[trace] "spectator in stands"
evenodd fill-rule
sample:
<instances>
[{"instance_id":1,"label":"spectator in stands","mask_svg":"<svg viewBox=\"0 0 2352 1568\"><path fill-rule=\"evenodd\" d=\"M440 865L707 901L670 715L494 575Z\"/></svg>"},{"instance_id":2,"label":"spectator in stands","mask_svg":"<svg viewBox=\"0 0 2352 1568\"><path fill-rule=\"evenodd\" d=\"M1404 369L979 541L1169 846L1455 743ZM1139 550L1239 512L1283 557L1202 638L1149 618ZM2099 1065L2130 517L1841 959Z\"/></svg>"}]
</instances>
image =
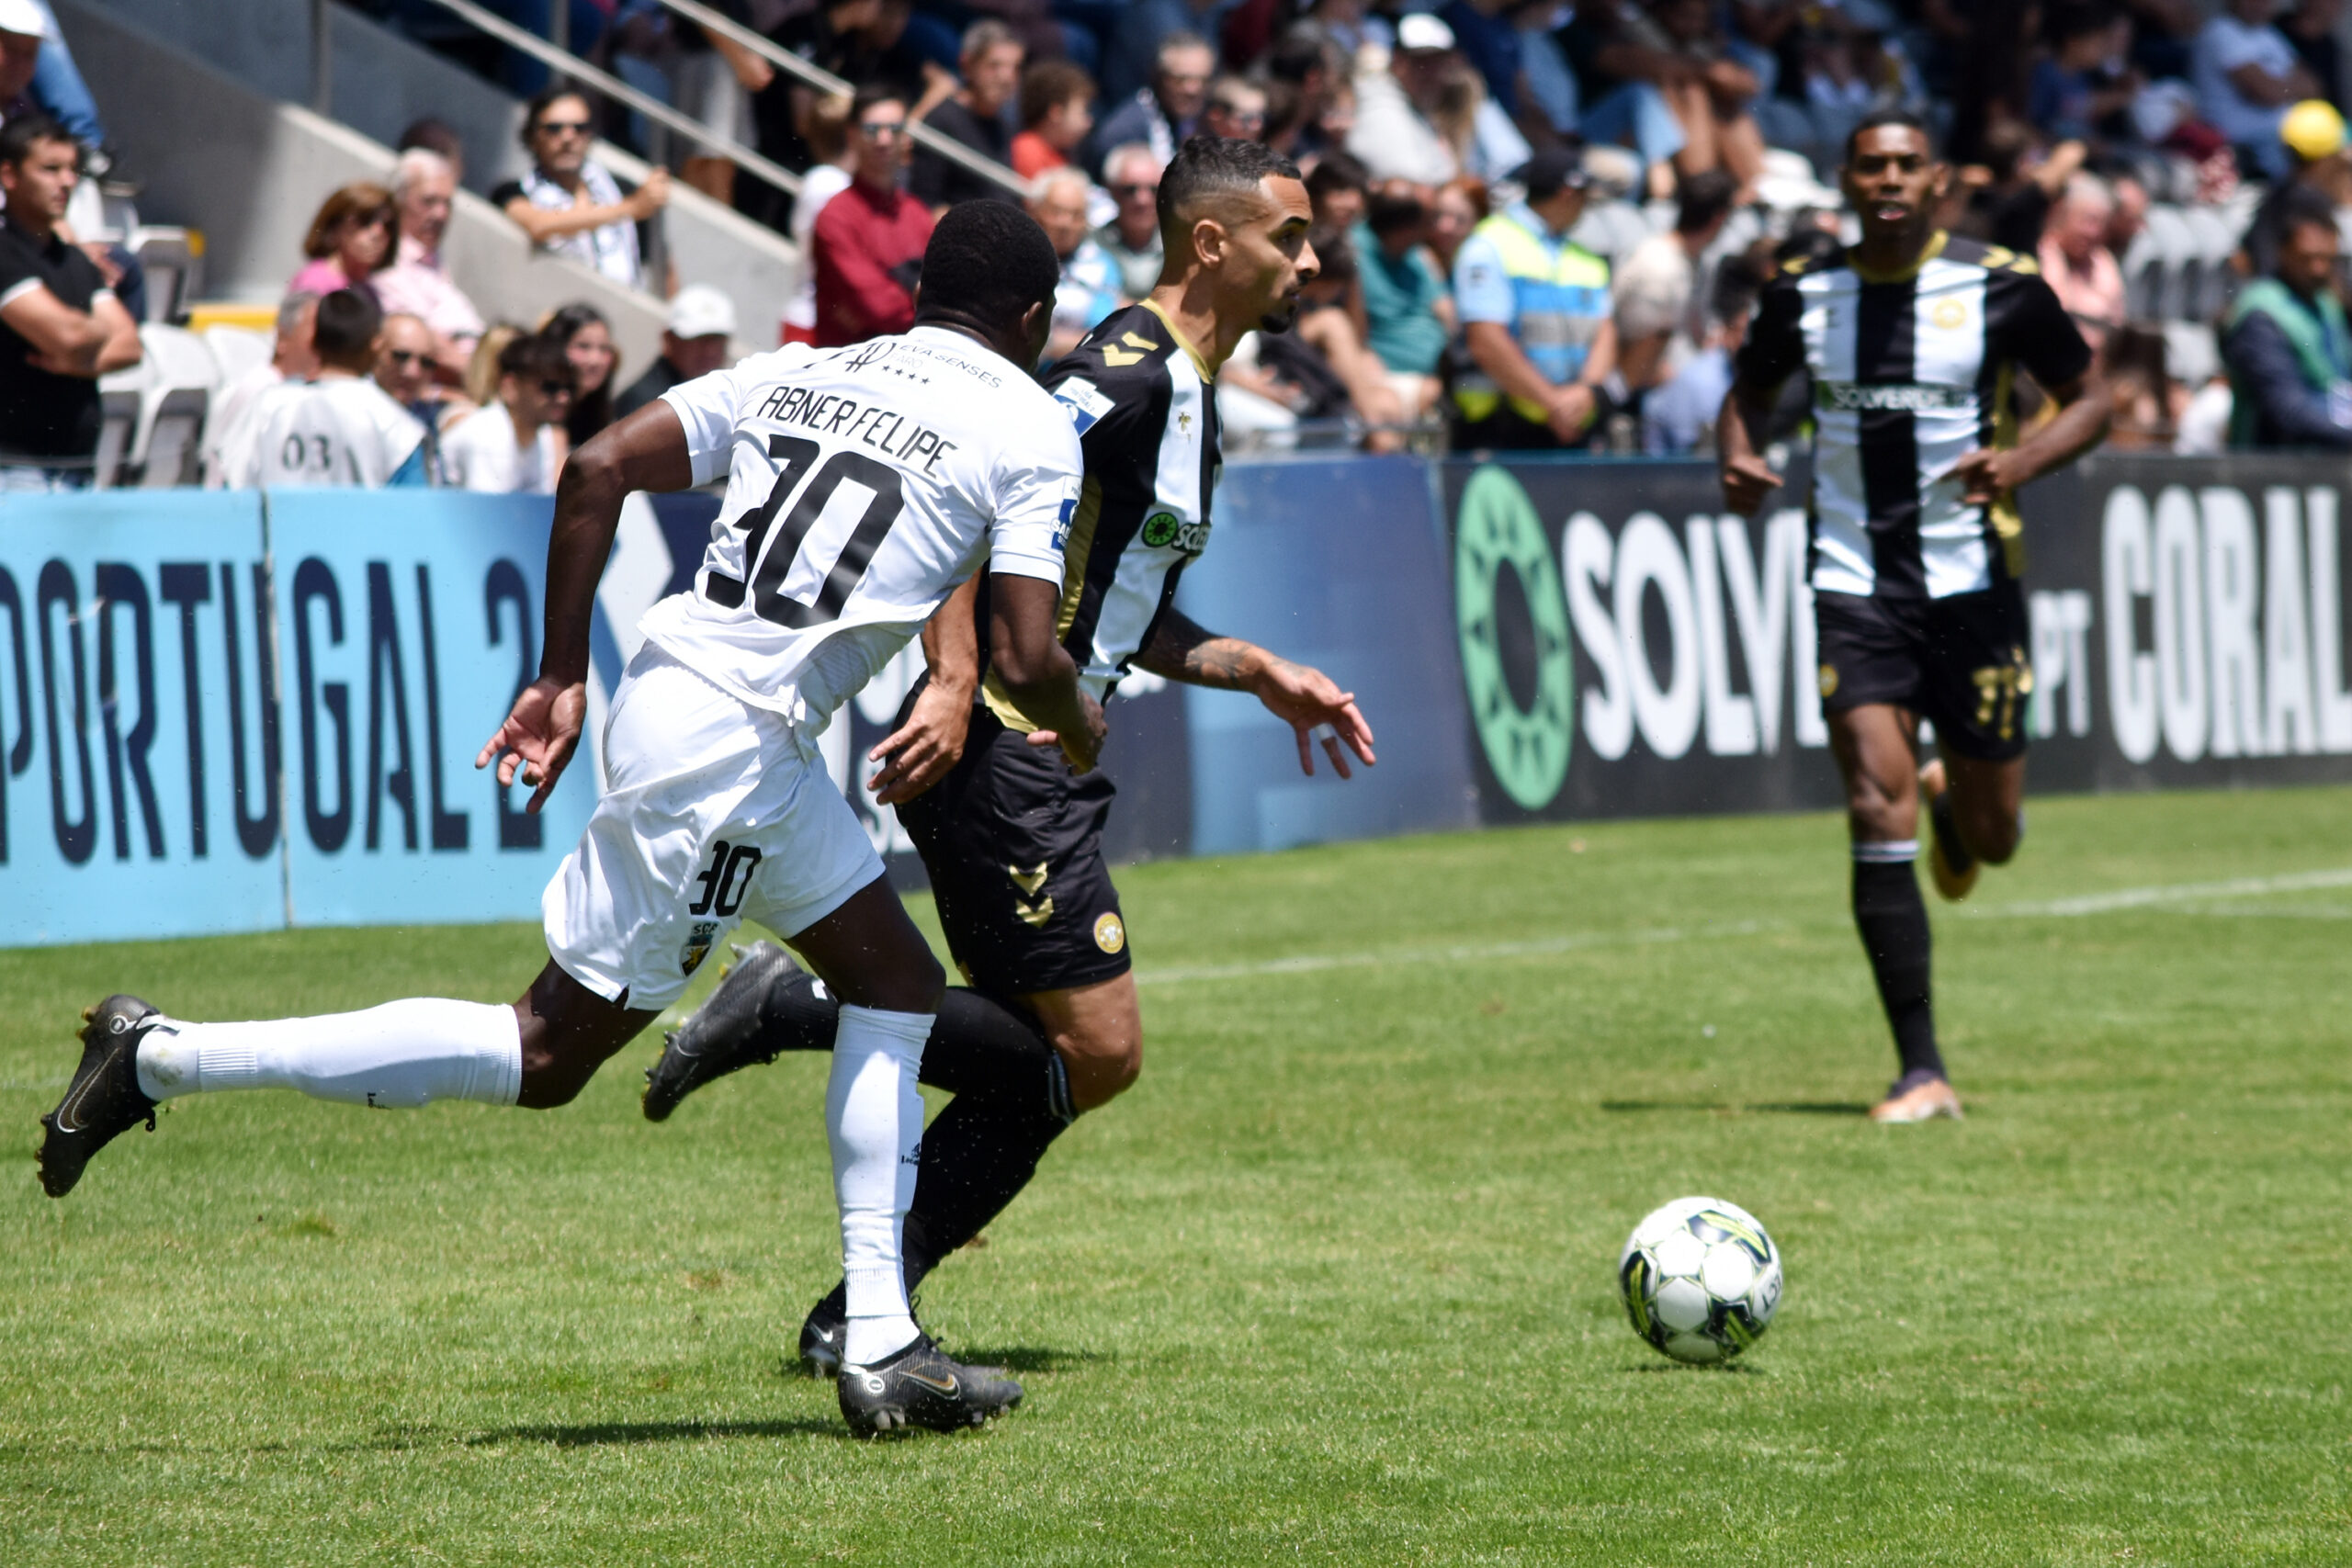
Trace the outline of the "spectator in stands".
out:
<instances>
[{"instance_id":1,"label":"spectator in stands","mask_svg":"<svg viewBox=\"0 0 2352 1568\"><path fill-rule=\"evenodd\" d=\"M1507 449L1579 445L1589 437L1603 412L1601 384L1615 371L1616 351L1607 264L1566 237L1583 210L1589 179L1576 154L1563 148L1540 152L1514 175L1525 197L1481 222L1459 250L1454 269L1455 298L1474 369L1457 378L1453 391L1457 446Z\"/></svg>"},{"instance_id":2,"label":"spectator in stands","mask_svg":"<svg viewBox=\"0 0 2352 1568\"><path fill-rule=\"evenodd\" d=\"M2100 372L2115 406L2106 444L2110 450L2172 451L2178 438L2181 423L2190 405L2190 393L2167 373L2165 339L2159 331L2126 326L2109 333L2100 356Z\"/></svg>"},{"instance_id":3,"label":"spectator in stands","mask_svg":"<svg viewBox=\"0 0 2352 1568\"><path fill-rule=\"evenodd\" d=\"M376 297L371 278L391 262L398 233L398 214L391 192L374 182L359 182L343 186L331 195L317 212L304 240L304 253L312 259L294 276L288 291L325 295L348 287Z\"/></svg>"},{"instance_id":4,"label":"spectator in stands","mask_svg":"<svg viewBox=\"0 0 2352 1568\"><path fill-rule=\"evenodd\" d=\"M1369 45L1383 51L1394 51L1396 34L1390 17L1378 13L1367 0L1315 0L1306 12L1351 61Z\"/></svg>"},{"instance_id":5,"label":"spectator in stands","mask_svg":"<svg viewBox=\"0 0 2352 1568\"><path fill-rule=\"evenodd\" d=\"M303 293L287 295L277 313L272 357L234 378L209 401L201 451L205 487L224 489L245 472L263 417L259 412L271 392L287 383L309 380L319 368L312 338L319 296Z\"/></svg>"},{"instance_id":6,"label":"spectator in stands","mask_svg":"<svg viewBox=\"0 0 2352 1568\"><path fill-rule=\"evenodd\" d=\"M399 210L395 264L370 276L373 290L389 317L407 314L423 321L435 335L434 360L453 379L461 376L485 324L477 309L447 271L440 254L458 188L455 171L442 155L420 147L402 152L394 170L392 191Z\"/></svg>"},{"instance_id":7,"label":"spectator in stands","mask_svg":"<svg viewBox=\"0 0 2352 1568\"><path fill-rule=\"evenodd\" d=\"M1241 77L1228 75L1215 79L1208 91L1202 116L1202 130L1221 137L1249 141L1261 141L1267 123L1267 94L1264 88Z\"/></svg>"},{"instance_id":8,"label":"spectator in stands","mask_svg":"<svg viewBox=\"0 0 2352 1568\"><path fill-rule=\"evenodd\" d=\"M1051 171L1042 177L1027 207L1054 246L1062 267L1045 359L1048 363L1069 353L1090 329L1118 307L1120 298L1118 267L1089 234L1088 215L1089 184L1081 170L1064 168Z\"/></svg>"},{"instance_id":9,"label":"spectator in stands","mask_svg":"<svg viewBox=\"0 0 2352 1568\"><path fill-rule=\"evenodd\" d=\"M1017 37L1002 22L983 18L966 31L959 60L962 86L923 118L925 125L997 163L1010 166L1012 130L1006 120L1020 85L1024 50ZM969 199L1019 200L1016 194L926 148L914 153L907 180L908 189L936 214L949 207Z\"/></svg>"},{"instance_id":10,"label":"spectator in stands","mask_svg":"<svg viewBox=\"0 0 2352 1568\"><path fill-rule=\"evenodd\" d=\"M458 423L442 442L442 464L450 487L485 493L552 494L567 448L561 431L577 389L578 374L561 342L545 333L515 336L499 355L496 399Z\"/></svg>"},{"instance_id":11,"label":"spectator in stands","mask_svg":"<svg viewBox=\"0 0 2352 1568\"><path fill-rule=\"evenodd\" d=\"M534 166L521 180L504 182L490 197L542 249L572 258L627 288L646 288L636 227L667 206L670 175L657 165L639 189L625 195L612 175L588 154L594 139L594 116L588 100L577 91L558 87L540 92L526 107L522 137Z\"/></svg>"},{"instance_id":12,"label":"spectator in stands","mask_svg":"<svg viewBox=\"0 0 2352 1568\"><path fill-rule=\"evenodd\" d=\"M2236 263L2244 275L2267 277L2276 272L2282 219L2288 204L2296 191L2315 191L2337 207L2352 204L2352 157L2347 157L2346 122L2333 105L2313 99L2294 105L2281 121L2280 139L2289 161L2289 176L2276 182L2263 197L2241 240Z\"/></svg>"},{"instance_id":13,"label":"spectator in stands","mask_svg":"<svg viewBox=\"0 0 2352 1568\"><path fill-rule=\"evenodd\" d=\"M1713 450L1714 426L1733 378L1733 362L1744 340L1749 316L1760 293L1761 277L1744 257L1733 256L1715 271L1702 335L1698 347L1666 383L1645 396L1642 406L1644 452L1651 456L1677 456Z\"/></svg>"},{"instance_id":14,"label":"spectator in stands","mask_svg":"<svg viewBox=\"0 0 2352 1568\"><path fill-rule=\"evenodd\" d=\"M1345 152L1332 152L1318 161L1305 181L1316 224L1340 230L1349 229L1362 220L1365 213L1372 180L1363 164Z\"/></svg>"},{"instance_id":15,"label":"spectator in stands","mask_svg":"<svg viewBox=\"0 0 2352 1568\"><path fill-rule=\"evenodd\" d=\"M2277 0L2231 0L2222 15L2214 16L2199 34L2192 55L2192 73L2200 115L2246 158L2275 180L2289 173L2278 130L2290 105L2318 96L2321 87L2284 34L2271 24Z\"/></svg>"},{"instance_id":16,"label":"spectator in stands","mask_svg":"<svg viewBox=\"0 0 2352 1568\"><path fill-rule=\"evenodd\" d=\"M1362 73L1356 78L1357 115L1346 146L1374 179L1402 179L1427 186L1442 185L1464 172L1454 146L1434 120L1456 62L1453 30L1434 16L1414 12L1398 22L1396 45L1385 70Z\"/></svg>"},{"instance_id":17,"label":"spectator in stands","mask_svg":"<svg viewBox=\"0 0 2352 1568\"><path fill-rule=\"evenodd\" d=\"M1968 235L2023 255L2037 252L2052 203L2085 161L2086 149L2080 141L2065 141L2046 149L2032 129L2009 119L1992 126L1984 138L1986 164L1963 169L1954 189L1967 188L1966 211L1959 228Z\"/></svg>"},{"instance_id":18,"label":"spectator in stands","mask_svg":"<svg viewBox=\"0 0 2352 1568\"><path fill-rule=\"evenodd\" d=\"M54 120L85 148L85 173L91 178L105 175L112 161L104 149L108 138L94 97L83 77L47 0L8 0L0 6L0 32L38 39L28 81L17 83L18 67L11 44L9 62L0 75L0 86L6 90L0 102L11 117L24 107L15 103L22 94L30 105Z\"/></svg>"},{"instance_id":19,"label":"spectator in stands","mask_svg":"<svg viewBox=\"0 0 2352 1568\"><path fill-rule=\"evenodd\" d=\"M1111 111L1096 127L1093 138L1095 147L1108 149L1136 141L1147 145L1163 169L1185 139L1195 132L1215 64L1215 54L1209 44L1197 33L1180 31L1163 38L1158 45L1150 85Z\"/></svg>"},{"instance_id":20,"label":"spectator in stands","mask_svg":"<svg viewBox=\"0 0 2352 1568\"><path fill-rule=\"evenodd\" d=\"M607 321L591 305L576 303L561 307L540 324L539 334L560 344L575 373L572 399L564 423L571 447L577 448L613 422L614 381L618 357Z\"/></svg>"},{"instance_id":21,"label":"spectator in stands","mask_svg":"<svg viewBox=\"0 0 2352 1568\"><path fill-rule=\"evenodd\" d=\"M1349 94L1350 57L1320 25L1306 21L1295 24L1275 41L1264 62L1269 83L1288 85L1296 97L1282 116L1270 113L1267 141L1293 159L1320 156L1335 144L1324 123L1342 94Z\"/></svg>"},{"instance_id":22,"label":"spectator in stands","mask_svg":"<svg viewBox=\"0 0 2352 1568\"><path fill-rule=\"evenodd\" d=\"M510 344L525 333L522 329L511 323L498 323L490 327L478 344L469 366L462 389L467 401L475 406L485 406L495 400L500 372L498 367L500 357Z\"/></svg>"},{"instance_id":23,"label":"spectator in stands","mask_svg":"<svg viewBox=\"0 0 2352 1568\"><path fill-rule=\"evenodd\" d=\"M424 455L425 428L372 378L381 350L382 314L370 294L346 288L326 295L317 305L313 341L320 365L312 380L288 384L266 399L265 418L237 483L242 486L368 488L422 486L429 481Z\"/></svg>"},{"instance_id":24,"label":"spectator in stands","mask_svg":"<svg viewBox=\"0 0 2352 1568\"><path fill-rule=\"evenodd\" d=\"M2109 333L2122 326L2128 315L2123 280L2117 258L2107 247L2107 235L2113 218L2114 200L2107 182L2086 173L2075 175L2053 208L2037 255L2041 272L2096 353Z\"/></svg>"},{"instance_id":25,"label":"spectator in stands","mask_svg":"<svg viewBox=\"0 0 2352 1568\"><path fill-rule=\"evenodd\" d=\"M2131 35L2130 18L2096 0L2079 0L2057 9L2051 27L2052 49L2033 64L2027 101L2027 118L2050 136L2063 140L2133 140L2128 111L2146 80L2128 61Z\"/></svg>"},{"instance_id":26,"label":"spectator in stands","mask_svg":"<svg viewBox=\"0 0 2352 1568\"><path fill-rule=\"evenodd\" d=\"M1453 302L1442 277L1426 248L1429 212L1419 197L1403 189L1372 196L1364 220L1352 231L1352 244L1367 324L1367 345L1380 362L1408 418L1418 418L1434 406L1440 392L1439 362L1454 326Z\"/></svg>"},{"instance_id":27,"label":"spectator in stands","mask_svg":"<svg viewBox=\"0 0 2352 1568\"><path fill-rule=\"evenodd\" d=\"M1157 194L1163 165L1148 146L1136 141L1114 148L1104 160L1105 180L1117 209L1112 220L1096 231L1095 239L1118 269L1120 292L1125 300L1141 300L1156 285L1163 265L1163 251L1157 213Z\"/></svg>"},{"instance_id":28,"label":"spectator in stands","mask_svg":"<svg viewBox=\"0 0 2352 1568\"><path fill-rule=\"evenodd\" d=\"M1430 202L1427 243L1444 276L1451 277L1460 247L1479 222L1490 214L1489 201L1485 182L1467 176L1438 187Z\"/></svg>"},{"instance_id":29,"label":"spectator in stands","mask_svg":"<svg viewBox=\"0 0 2352 1568\"><path fill-rule=\"evenodd\" d=\"M96 263L58 231L78 179L79 148L57 123L35 113L11 119L0 131L0 191L6 202L0 218L0 491L82 489L91 483L103 418L98 377L137 364L143 355L135 321L106 285Z\"/></svg>"},{"instance_id":30,"label":"spectator in stands","mask_svg":"<svg viewBox=\"0 0 2352 1568\"><path fill-rule=\"evenodd\" d=\"M2341 0L2302 0L2278 24L2318 86L2318 98L2340 106L2346 100L2341 46L2336 31L2342 12Z\"/></svg>"},{"instance_id":31,"label":"spectator in stands","mask_svg":"<svg viewBox=\"0 0 2352 1568\"><path fill-rule=\"evenodd\" d=\"M1679 184L1675 228L1644 240L1618 265L1612 283L1612 315L1616 331L1619 372L1628 388L1638 390L1657 386L1671 374L1676 361L1707 335L1706 317L1692 308L1700 302L1700 262L1727 221L1736 192L1735 180L1726 170L1714 169L1686 176Z\"/></svg>"},{"instance_id":32,"label":"spectator in stands","mask_svg":"<svg viewBox=\"0 0 2352 1568\"><path fill-rule=\"evenodd\" d=\"M622 393L616 406L615 418L625 418L675 387L720 368L729 364L731 341L737 328L736 311L729 297L712 286L696 284L682 288L671 302L660 355L647 370Z\"/></svg>"},{"instance_id":33,"label":"spectator in stands","mask_svg":"<svg viewBox=\"0 0 2352 1568\"><path fill-rule=\"evenodd\" d=\"M37 73L43 43L52 30L49 17L33 0L0 0L0 113L9 119L41 110L28 94Z\"/></svg>"},{"instance_id":34,"label":"spectator in stands","mask_svg":"<svg viewBox=\"0 0 2352 1568\"><path fill-rule=\"evenodd\" d=\"M424 434L423 455L427 484L439 485L445 482L439 454L439 423L449 409L446 391L436 378L438 340L428 324L413 314L397 313L385 316L378 340L379 346L373 376L378 385L422 424Z\"/></svg>"},{"instance_id":35,"label":"spectator in stands","mask_svg":"<svg viewBox=\"0 0 2352 1568\"><path fill-rule=\"evenodd\" d=\"M2334 209L2313 192L2299 190L2290 200L2282 218L2277 272L2246 287L2233 304L2222 344L2233 395L2229 444L2235 448L2352 447L2352 342L2335 285L2338 237Z\"/></svg>"},{"instance_id":36,"label":"spectator in stands","mask_svg":"<svg viewBox=\"0 0 2352 1568\"><path fill-rule=\"evenodd\" d=\"M1021 92L1022 131L1013 138L1011 148L1011 166L1024 178L1033 179L1047 170L1069 164L1092 127L1093 83L1084 71L1066 60L1046 60L1031 65L1023 77Z\"/></svg>"},{"instance_id":37,"label":"spectator in stands","mask_svg":"<svg viewBox=\"0 0 2352 1568\"><path fill-rule=\"evenodd\" d=\"M857 143L853 184L828 203L812 230L810 256L815 276L816 344L838 347L910 327L922 255L934 222L924 204L899 187L908 149L906 105L890 90L868 88L856 95L854 117Z\"/></svg>"},{"instance_id":38,"label":"spectator in stands","mask_svg":"<svg viewBox=\"0 0 2352 1568\"><path fill-rule=\"evenodd\" d=\"M803 175L802 188L794 202L788 231L803 260L794 294L783 310L781 340L786 343L813 343L816 320L814 269L809 263L813 228L824 207L851 183L854 151L852 96L844 94L819 96L809 106L804 125L807 146L815 161Z\"/></svg>"},{"instance_id":39,"label":"spectator in stands","mask_svg":"<svg viewBox=\"0 0 2352 1568\"><path fill-rule=\"evenodd\" d=\"M1634 149L1646 168L1649 194L1664 196L1670 186L1676 163L1684 156L1688 143L1683 117L1668 99L1668 88L1682 89L1692 80L1688 66L1670 51L1651 47L1657 31L1622 0L1600 0L1578 6L1555 35L1575 80L1579 106L1574 130L1590 145L1624 143Z\"/></svg>"},{"instance_id":40,"label":"spectator in stands","mask_svg":"<svg viewBox=\"0 0 2352 1568\"><path fill-rule=\"evenodd\" d=\"M447 164L453 178L462 185L465 166L464 142L455 129L437 118L427 116L413 121L401 131L395 144L396 152L422 150L436 153Z\"/></svg>"}]
</instances>

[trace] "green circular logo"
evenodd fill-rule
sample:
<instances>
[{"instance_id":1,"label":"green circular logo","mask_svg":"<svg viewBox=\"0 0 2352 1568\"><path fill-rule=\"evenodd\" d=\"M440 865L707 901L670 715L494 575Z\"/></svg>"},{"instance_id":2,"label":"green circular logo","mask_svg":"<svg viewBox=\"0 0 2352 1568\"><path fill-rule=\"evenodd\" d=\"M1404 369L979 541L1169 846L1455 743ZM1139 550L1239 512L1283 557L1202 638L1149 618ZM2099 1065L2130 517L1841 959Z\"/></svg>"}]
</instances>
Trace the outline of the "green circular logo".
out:
<instances>
[{"instance_id":1,"label":"green circular logo","mask_svg":"<svg viewBox=\"0 0 2352 1568\"><path fill-rule=\"evenodd\" d=\"M1179 519L1171 512L1162 511L1151 514L1143 525L1141 536L1146 545L1152 547L1166 547L1177 539L1181 525Z\"/></svg>"},{"instance_id":2,"label":"green circular logo","mask_svg":"<svg viewBox=\"0 0 2352 1568\"><path fill-rule=\"evenodd\" d=\"M1458 635L1468 699L1485 756L1505 793L1524 810L1542 810L1555 799L1567 773L1572 747L1574 674L1564 595L1553 552L1533 503L1519 482L1505 469L1488 465L1473 476L1463 494L1456 519L1454 574Z\"/></svg>"}]
</instances>

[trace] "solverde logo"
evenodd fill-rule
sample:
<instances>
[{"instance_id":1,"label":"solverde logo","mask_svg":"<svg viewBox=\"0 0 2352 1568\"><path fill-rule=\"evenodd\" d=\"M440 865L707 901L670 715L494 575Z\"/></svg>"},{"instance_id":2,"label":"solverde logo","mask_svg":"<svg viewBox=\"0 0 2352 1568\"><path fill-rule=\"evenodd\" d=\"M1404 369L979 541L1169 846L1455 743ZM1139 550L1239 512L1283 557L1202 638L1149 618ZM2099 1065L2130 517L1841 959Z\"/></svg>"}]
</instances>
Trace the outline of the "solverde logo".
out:
<instances>
[{"instance_id":1,"label":"solverde logo","mask_svg":"<svg viewBox=\"0 0 2352 1568\"><path fill-rule=\"evenodd\" d=\"M1557 567L1535 507L1520 483L1504 468L1488 466L1476 472L1464 491L1456 521L1454 572L1458 632L1469 704L1487 762L1505 793L1524 810L1541 810L1557 796L1570 761L1575 679L1569 631Z\"/></svg>"}]
</instances>

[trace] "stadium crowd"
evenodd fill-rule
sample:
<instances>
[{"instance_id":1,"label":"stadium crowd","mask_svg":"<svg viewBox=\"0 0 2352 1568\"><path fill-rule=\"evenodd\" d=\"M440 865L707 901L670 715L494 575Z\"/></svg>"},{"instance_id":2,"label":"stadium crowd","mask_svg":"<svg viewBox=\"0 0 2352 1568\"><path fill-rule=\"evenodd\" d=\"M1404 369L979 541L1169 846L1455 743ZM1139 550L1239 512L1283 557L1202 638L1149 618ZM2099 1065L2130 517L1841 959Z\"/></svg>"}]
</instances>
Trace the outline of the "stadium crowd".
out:
<instances>
[{"instance_id":1,"label":"stadium crowd","mask_svg":"<svg viewBox=\"0 0 2352 1568\"><path fill-rule=\"evenodd\" d=\"M718 10L857 88L831 97L652 0L571 0L571 47L805 180L797 201L703 152L677 158L676 179L775 227L802 248L803 282L786 301L735 301L650 270L645 231L671 199L666 168L629 189L593 152L597 137L642 145L646 128L522 57L452 28L430 0L379 0L378 12L532 96L523 123L531 168L490 197L532 242L628 287L673 297L662 360L623 371L595 310L554 300L537 322L488 323L439 254L464 164L457 135L429 119L410 129L383 180L326 193L290 274L272 357L219 396L204 445L209 483L265 479L260 429L332 362L314 344L323 304L348 292L375 314L369 367L401 475L477 488L548 488L568 447L735 340L846 344L909 324L924 243L938 214L962 200L1025 201L1064 261L1052 353L1149 288L1159 260L1153 192L1173 149L1195 132L1264 141L1306 170L1322 268L1295 334L1252 336L1219 379L1219 407L1235 444L1408 444L1668 453L1708 450L1730 364L1764 278L1792 257L1826 251L1852 223L1831 185L1847 130L1872 107L1912 107L1939 126L1956 166L1944 226L2036 258L2118 387L2116 445L2195 453L2253 446L2352 446L2352 344L2345 329L2336 214L2352 203L2333 0L2236 0L2208 21L2182 0L1957 7L1946 0L1445 1L1338 0L724 0ZM104 169L103 123L40 0L0 0L0 118L45 115ZM105 374L60 362L0 305L0 440L8 468L75 482L86 431L62 455L22 431L35 387ZM2236 251L2193 290L2164 288L2147 231L2180 210L2217 214ZM97 279L51 277L49 291L85 311L142 288L120 254L81 244ZM36 244L74 244L70 224L41 240L11 211L0 257L30 279ZM913 142L917 121L1007 168L1000 181ZM548 0L510 0L497 8L544 29Z\"/></svg>"}]
</instances>

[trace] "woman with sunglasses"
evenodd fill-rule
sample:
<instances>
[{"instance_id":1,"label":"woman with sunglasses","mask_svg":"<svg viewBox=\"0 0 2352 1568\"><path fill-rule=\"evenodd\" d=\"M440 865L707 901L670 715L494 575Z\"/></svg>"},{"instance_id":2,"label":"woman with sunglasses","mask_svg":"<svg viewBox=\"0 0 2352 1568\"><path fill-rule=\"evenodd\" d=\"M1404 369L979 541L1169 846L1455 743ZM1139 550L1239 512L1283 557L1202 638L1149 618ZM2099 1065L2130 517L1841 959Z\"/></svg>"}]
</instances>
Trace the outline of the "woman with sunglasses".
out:
<instances>
[{"instance_id":1,"label":"woman with sunglasses","mask_svg":"<svg viewBox=\"0 0 2352 1568\"><path fill-rule=\"evenodd\" d=\"M576 375L576 389L565 425L570 446L575 449L613 423L614 387L618 357L607 321L595 308L585 303L572 303L555 311L541 325L539 333L561 344Z\"/></svg>"},{"instance_id":2,"label":"woman with sunglasses","mask_svg":"<svg viewBox=\"0 0 2352 1568\"><path fill-rule=\"evenodd\" d=\"M594 136L592 106L577 90L558 87L546 90L529 102L521 137L535 166L521 180L505 182L492 192L492 199L542 249L571 256L626 287L645 288L636 227L663 208L669 197L669 174L657 165L639 189L625 195L614 176L588 153Z\"/></svg>"},{"instance_id":3,"label":"woman with sunglasses","mask_svg":"<svg viewBox=\"0 0 2352 1568\"><path fill-rule=\"evenodd\" d=\"M361 181L337 189L322 203L305 237L304 249L311 261L294 276L287 293L323 297L348 287L377 299L369 277L390 264L395 252L398 231L397 209L392 194L381 185Z\"/></svg>"}]
</instances>

